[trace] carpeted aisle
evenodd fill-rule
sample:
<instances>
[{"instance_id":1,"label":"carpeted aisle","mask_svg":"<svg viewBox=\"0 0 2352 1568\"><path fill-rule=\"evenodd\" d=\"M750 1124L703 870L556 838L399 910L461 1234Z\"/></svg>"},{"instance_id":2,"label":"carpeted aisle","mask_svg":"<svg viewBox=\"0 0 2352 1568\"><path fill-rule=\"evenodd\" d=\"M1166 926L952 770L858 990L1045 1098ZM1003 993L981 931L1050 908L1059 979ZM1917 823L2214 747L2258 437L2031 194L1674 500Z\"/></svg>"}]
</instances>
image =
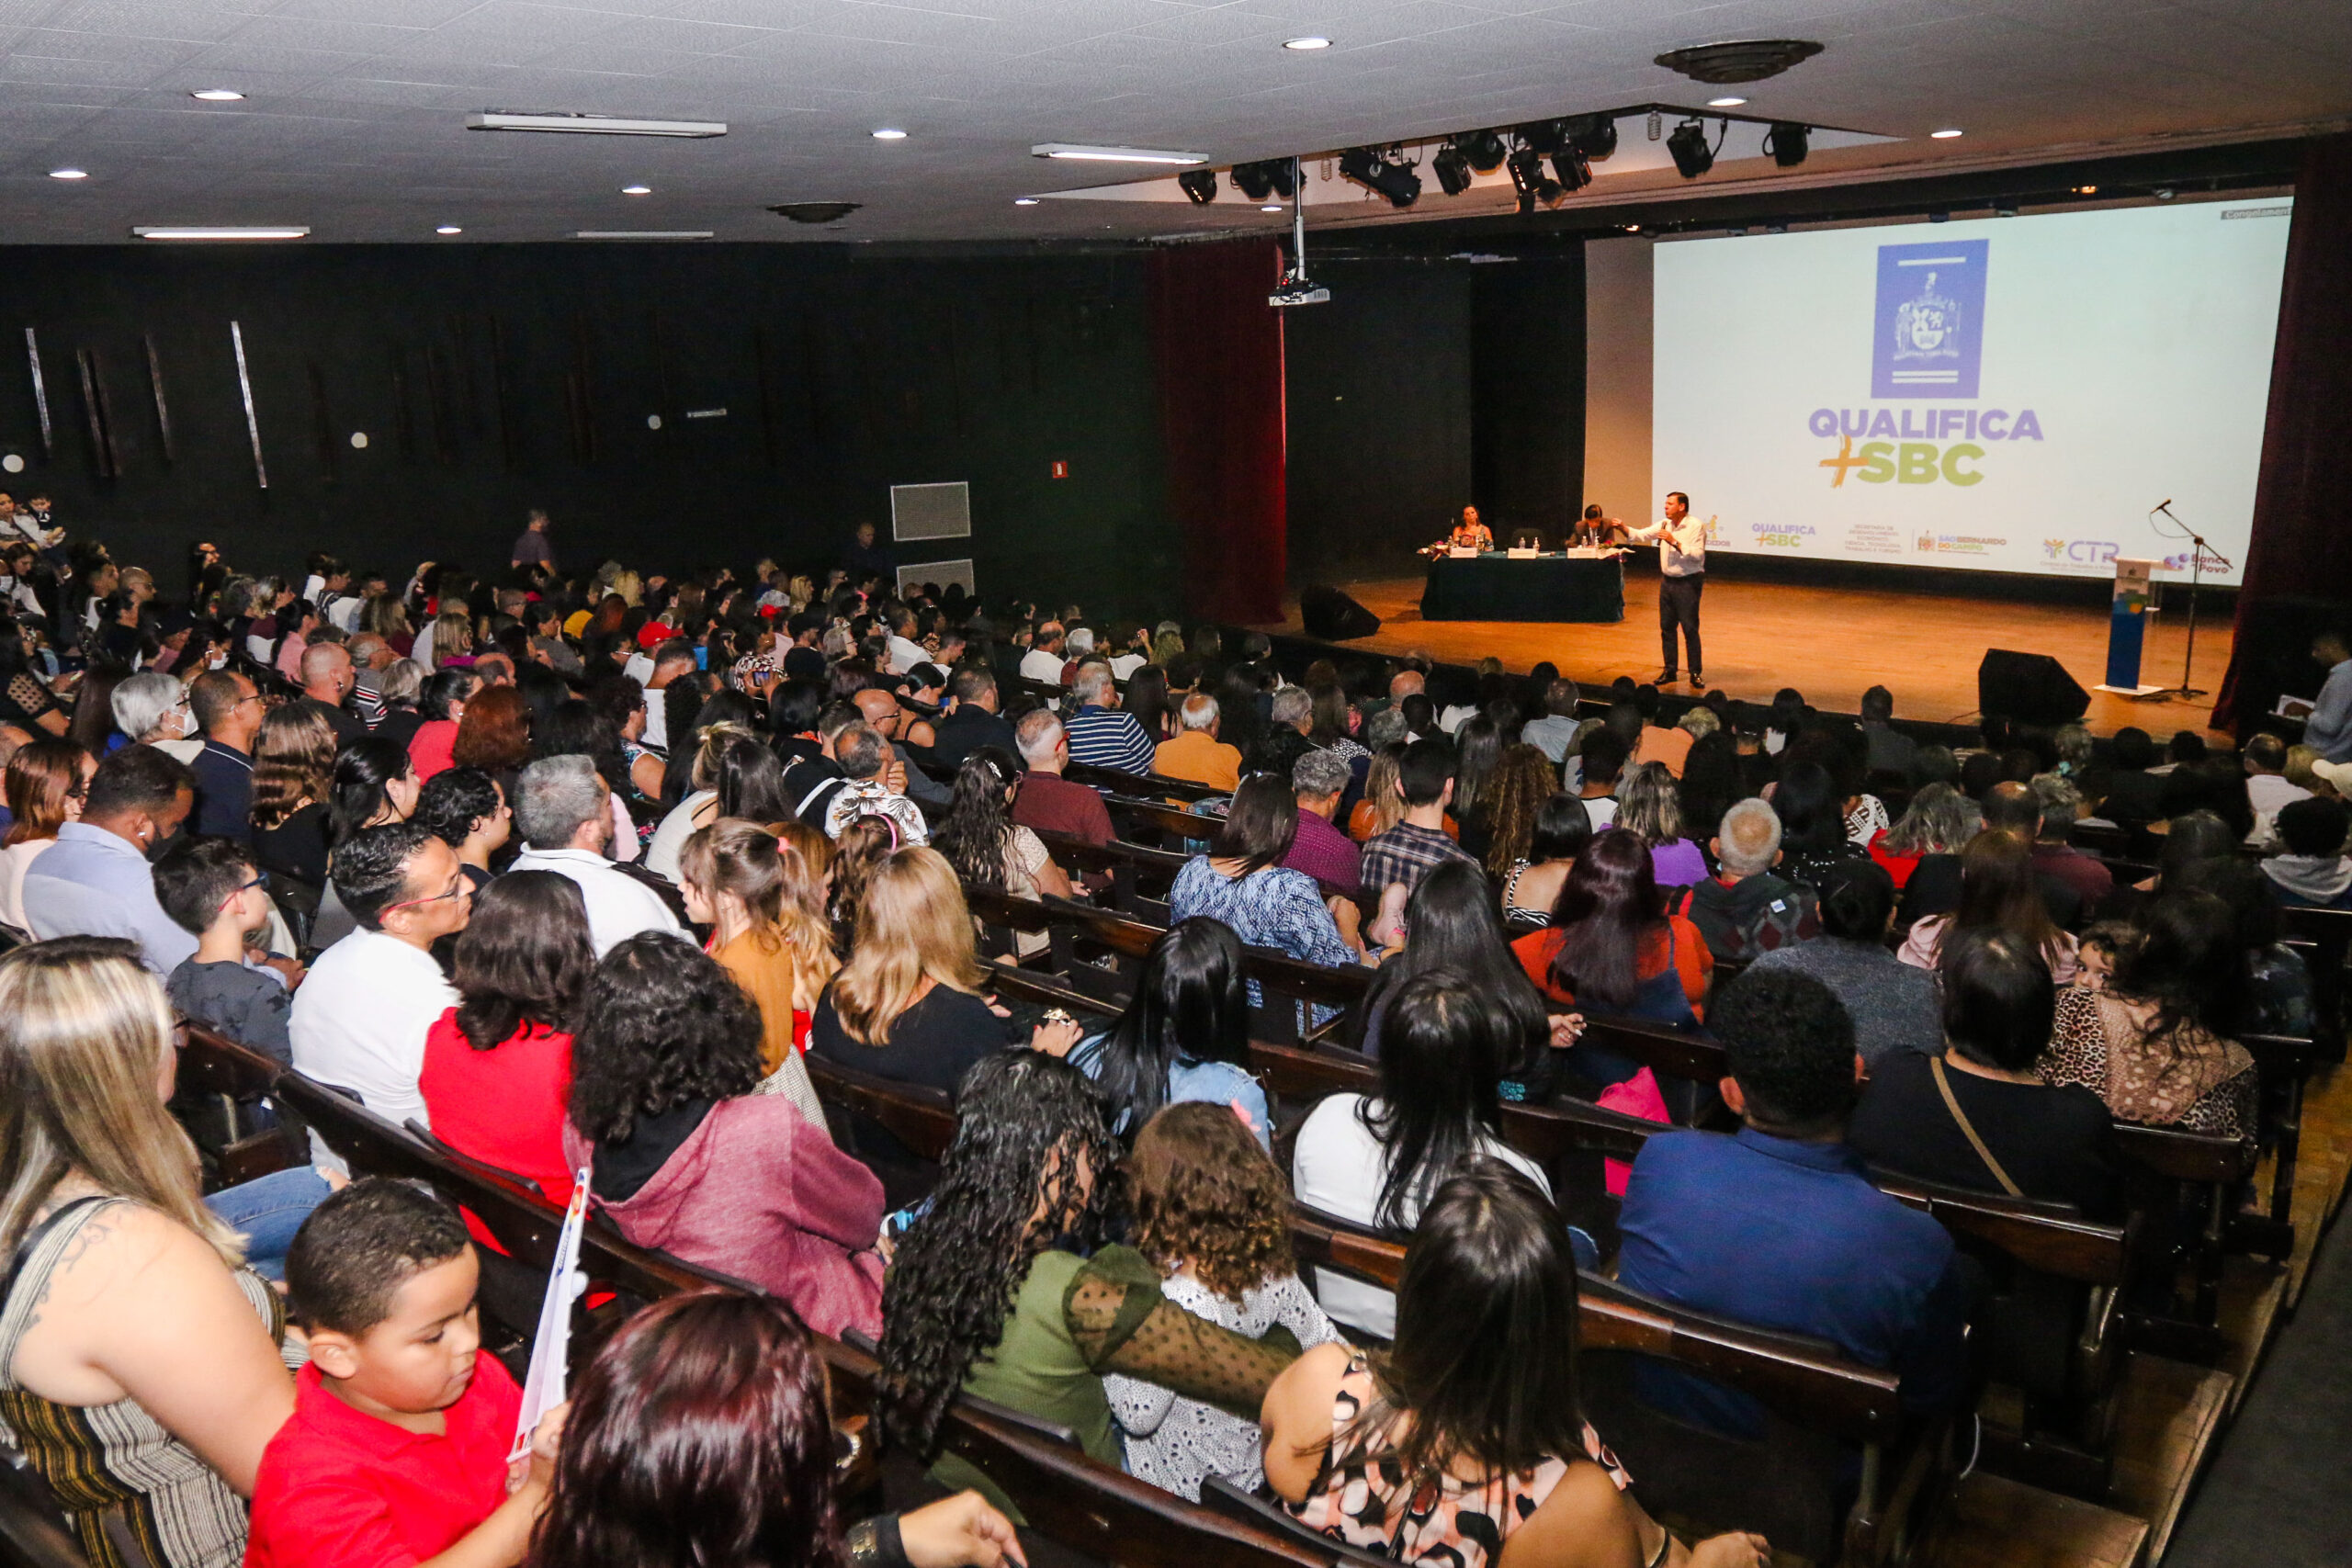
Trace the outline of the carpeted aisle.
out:
<instances>
[{"instance_id":1,"label":"carpeted aisle","mask_svg":"<svg viewBox=\"0 0 2352 1568\"><path fill-rule=\"evenodd\" d=\"M2162 1568L2258 1568L2352 1562L2352 1508L2345 1491L2346 1455L2352 1452L2352 1243L2340 1224L2324 1240L2295 1318L2280 1334L2176 1535Z\"/></svg>"}]
</instances>

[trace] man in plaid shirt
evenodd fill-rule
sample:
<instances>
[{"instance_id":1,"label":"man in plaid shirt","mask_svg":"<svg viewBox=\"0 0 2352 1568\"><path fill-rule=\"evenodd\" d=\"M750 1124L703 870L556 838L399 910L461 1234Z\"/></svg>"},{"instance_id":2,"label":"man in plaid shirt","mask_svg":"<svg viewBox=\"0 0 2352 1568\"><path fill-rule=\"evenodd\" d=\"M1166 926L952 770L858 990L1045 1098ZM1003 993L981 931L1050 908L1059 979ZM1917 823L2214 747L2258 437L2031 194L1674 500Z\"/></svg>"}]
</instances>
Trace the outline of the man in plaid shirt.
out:
<instances>
[{"instance_id":1,"label":"man in plaid shirt","mask_svg":"<svg viewBox=\"0 0 2352 1568\"><path fill-rule=\"evenodd\" d=\"M1408 810L1400 823L1367 841L1362 855L1362 883L1366 897L1376 897L1393 884L1403 884L1408 896L1427 872L1451 860L1472 860L1442 829L1447 807L1453 797L1455 758L1450 744L1435 738L1410 742L1398 763L1399 784Z\"/></svg>"}]
</instances>

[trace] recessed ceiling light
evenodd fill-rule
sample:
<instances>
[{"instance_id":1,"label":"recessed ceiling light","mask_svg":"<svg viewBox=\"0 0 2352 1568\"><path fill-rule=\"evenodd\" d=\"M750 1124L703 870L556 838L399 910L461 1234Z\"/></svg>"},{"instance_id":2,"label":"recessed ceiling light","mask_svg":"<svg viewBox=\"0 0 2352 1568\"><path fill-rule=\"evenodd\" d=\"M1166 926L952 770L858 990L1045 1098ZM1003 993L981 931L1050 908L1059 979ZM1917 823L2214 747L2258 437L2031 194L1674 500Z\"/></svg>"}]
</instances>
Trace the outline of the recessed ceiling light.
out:
<instances>
[{"instance_id":1,"label":"recessed ceiling light","mask_svg":"<svg viewBox=\"0 0 2352 1568\"><path fill-rule=\"evenodd\" d=\"M307 237L311 231L308 226L277 225L255 226L139 226L130 231L135 238L161 241L243 241L290 240Z\"/></svg>"},{"instance_id":2,"label":"recessed ceiling light","mask_svg":"<svg viewBox=\"0 0 2352 1568\"><path fill-rule=\"evenodd\" d=\"M441 225L436 228L435 233L446 236L461 234L463 231L459 226L452 225Z\"/></svg>"},{"instance_id":3,"label":"recessed ceiling light","mask_svg":"<svg viewBox=\"0 0 2352 1568\"><path fill-rule=\"evenodd\" d=\"M1014 197L1014 205L1021 206L1032 206L1039 204L1039 198L1032 197Z\"/></svg>"},{"instance_id":4,"label":"recessed ceiling light","mask_svg":"<svg viewBox=\"0 0 2352 1568\"><path fill-rule=\"evenodd\" d=\"M881 128L874 130L871 134L874 140L888 141L894 141L906 139L908 134L904 130L894 128Z\"/></svg>"},{"instance_id":5,"label":"recessed ceiling light","mask_svg":"<svg viewBox=\"0 0 2352 1568\"><path fill-rule=\"evenodd\" d=\"M2089 195L2097 193L2098 187L2095 185L2086 185L2075 187L2076 194Z\"/></svg>"},{"instance_id":6,"label":"recessed ceiling light","mask_svg":"<svg viewBox=\"0 0 2352 1568\"><path fill-rule=\"evenodd\" d=\"M1287 50L1300 51L1312 51L1330 48L1330 39L1325 37L1312 35L1286 39L1282 47Z\"/></svg>"},{"instance_id":7,"label":"recessed ceiling light","mask_svg":"<svg viewBox=\"0 0 2352 1568\"><path fill-rule=\"evenodd\" d=\"M678 241L707 240L714 237L713 231L579 231L574 237L582 240L637 240Z\"/></svg>"},{"instance_id":8,"label":"recessed ceiling light","mask_svg":"<svg viewBox=\"0 0 2352 1568\"><path fill-rule=\"evenodd\" d=\"M1959 128L1947 128L1934 130L1930 132L1931 139L1943 140L1958 139L1965 133Z\"/></svg>"},{"instance_id":9,"label":"recessed ceiling light","mask_svg":"<svg viewBox=\"0 0 2352 1568\"><path fill-rule=\"evenodd\" d=\"M1749 100L1741 96L1732 96L1714 98L1708 101L1708 107L1725 108L1744 106Z\"/></svg>"},{"instance_id":10,"label":"recessed ceiling light","mask_svg":"<svg viewBox=\"0 0 2352 1568\"><path fill-rule=\"evenodd\" d=\"M244 100L245 95L240 91L223 87L193 90L189 96L198 100L209 102L231 102Z\"/></svg>"},{"instance_id":11,"label":"recessed ceiling light","mask_svg":"<svg viewBox=\"0 0 2352 1568\"><path fill-rule=\"evenodd\" d=\"M1279 203L1269 203L1262 206L1261 210L1269 213L1282 213L1286 209Z\"/></svg>"},{"instance_id":12,"label":"recessed ceiling light","mask_svg":"<svg viewBox=\"0 0 2352 1568\"><path fill-rule=\"evenodd\" d=\"M494 110L468 114L463 121L469 130L519 131L706 139L726 135L728 129L726 122L630 118L565 113L518 113Z\"/></svg>"},{"instance_id":13,"label":"recessed ceiling light","mask_svg":"<svg viewBox=\"0 0 2352 1568\"><path fill-rule=\"evenodd\" d=\"M626 196L638 197L651 195L651 187L639 184L628 186L622 188L620 193Z\"/></svg>"},{"instance_id":14,"label":"recessed ceiling light","mask_svg":"<svg viewBox=\"0 0 2352 1568\"><path fill-rule=\"evenodd\" d=\"M1057 143L1042 143L1032 146L1032 156L1061 160L1174 165L1194 165L1208 163L1206 155L1187 152Z\"/></svg>"},{"instance_id":15,"label":"recessed ceiling light","mask_svg":"<svg viewBox=\"0 0 2352 1568\"><path fill-rule=\"evenodd\" d=\"M79 168L64 167L50 171L50 177L60 180L74 181L87 178L86 172Z\"/></svg>"}]
</instances>

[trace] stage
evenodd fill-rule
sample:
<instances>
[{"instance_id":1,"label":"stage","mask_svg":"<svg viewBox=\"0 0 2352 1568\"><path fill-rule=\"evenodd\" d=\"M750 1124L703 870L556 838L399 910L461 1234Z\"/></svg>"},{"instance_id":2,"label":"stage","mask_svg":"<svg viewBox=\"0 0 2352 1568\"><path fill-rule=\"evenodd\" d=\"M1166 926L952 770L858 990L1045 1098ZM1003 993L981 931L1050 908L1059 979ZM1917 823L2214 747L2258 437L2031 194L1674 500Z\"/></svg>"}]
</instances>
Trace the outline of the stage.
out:
<instances>
[{"instance_id":1,"label":"stage","mask_svg":"<svg viewBox=\"0 0 2352 1568\"><path fill-rule=\"evenodd\" d=\"M1708 681L1736 698L1762 704L1782 685L1797 687L1816 708L1853 714L1865 689L1883 682L1894 694L1897 716L1927 721L1961 721L1975 715L1977 666L1988 648L2053 654L2091 696L2085 721L2098 735L2135 725L2162 739L2181 728L2207 729L2212 698L2136 701L2090 689L2105 675L2108 610L1841 588L1803 586L1711 578L1704 591L1702 622ZM1421 620L1421 576L1339 584L1384 621L1380 633L1336 646L1396 655L1419 649L1443 661L1471 664L1491 654L1517 674L1547 659L1591 693L1623 674L1645 682L1659 671L1656 573L1635 565L1625 573L1624 620L1615 625ZM2177 609L2151 619L2143 662L2143 682L2178 682L2186 634L2185 591L2166 595ZM2198 626L2193 684L2217 692L2231 657L2231 626L2209 608ZM1304 636L1295 597L1288 602L1282 631Z\"/></svg>"}]
</instances>

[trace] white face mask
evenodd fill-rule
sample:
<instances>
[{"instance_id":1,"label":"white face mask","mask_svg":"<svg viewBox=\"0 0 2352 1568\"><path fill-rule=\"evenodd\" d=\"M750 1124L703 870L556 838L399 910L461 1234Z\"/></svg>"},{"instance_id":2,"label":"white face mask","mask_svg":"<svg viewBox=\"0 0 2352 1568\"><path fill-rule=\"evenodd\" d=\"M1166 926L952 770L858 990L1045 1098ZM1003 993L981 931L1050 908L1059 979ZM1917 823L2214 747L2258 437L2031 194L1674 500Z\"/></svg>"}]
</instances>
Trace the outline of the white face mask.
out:
<instances>
[{"instance_id":1,"label":"white face mask","mask_svg":"<svg viewBox=\"0 0 2352 1568\"><path fill-rule=\"evenodd\" d=\"M227 661L227 656L225 652L215 652L208 658L208 668L211 670L219 670L224 668Z\"/></svg>"}]
</instances>

